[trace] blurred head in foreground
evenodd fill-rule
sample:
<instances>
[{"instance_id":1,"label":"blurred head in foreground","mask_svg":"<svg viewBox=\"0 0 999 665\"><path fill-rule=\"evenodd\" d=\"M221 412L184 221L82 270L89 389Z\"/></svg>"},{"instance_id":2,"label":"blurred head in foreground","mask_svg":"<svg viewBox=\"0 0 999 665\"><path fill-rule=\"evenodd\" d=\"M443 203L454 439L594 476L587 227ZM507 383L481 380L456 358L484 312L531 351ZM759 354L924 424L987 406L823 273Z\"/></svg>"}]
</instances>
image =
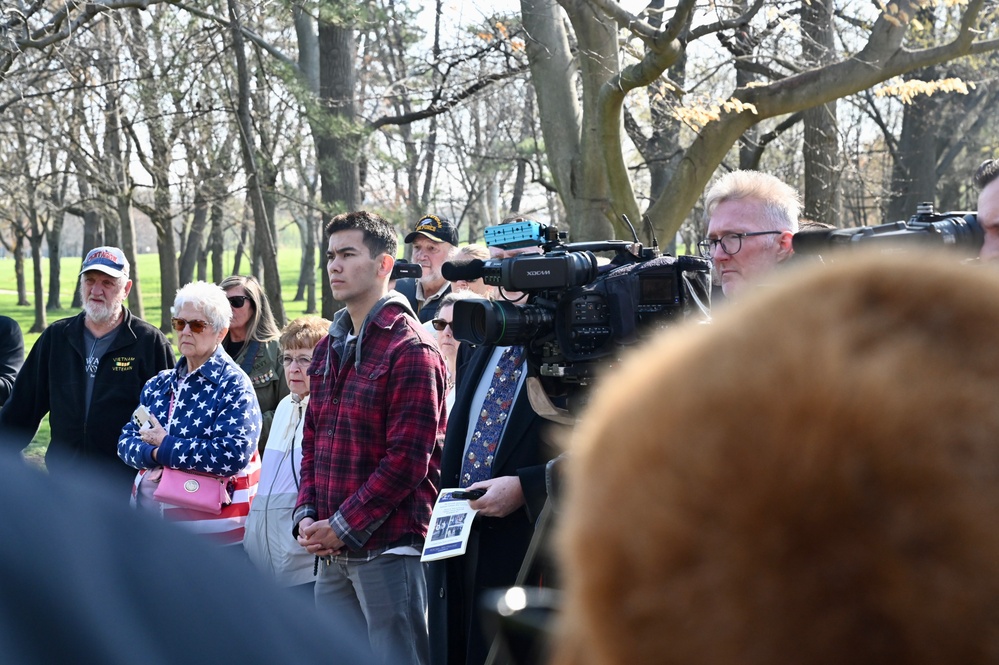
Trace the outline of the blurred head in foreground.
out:
<instances>
[{"instance_id":1,"label":"blurred head in foreground","mask_svg":"<svg viewBox=\"0 0 999 665\"><path fill-rule=\"evenodd\" d=\"M556 664L713 663L999 663L999 275L950 262L945 257L911 256L862 256L801 272L786 272L784 284L734 304L718 315L712 325L675 329L630 358L594 395L570 448L569 486L559 539L566 586Z\"/></svg>"}]
</instances>

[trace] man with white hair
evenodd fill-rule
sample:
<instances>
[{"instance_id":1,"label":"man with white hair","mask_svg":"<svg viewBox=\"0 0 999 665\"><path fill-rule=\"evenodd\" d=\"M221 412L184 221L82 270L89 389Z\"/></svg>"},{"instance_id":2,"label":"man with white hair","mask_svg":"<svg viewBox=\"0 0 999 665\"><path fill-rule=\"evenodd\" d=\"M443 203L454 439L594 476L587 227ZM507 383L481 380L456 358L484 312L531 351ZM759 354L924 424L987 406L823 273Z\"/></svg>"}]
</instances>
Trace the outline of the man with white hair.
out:
<instances>
[{"instance_id":1,"label":"man with white hair","mask_svg":"<svg viewBox=\"0 0 999 665\"><path fill-rule=\"evenodd\" d=\"M451 292L451 284L441 275L441 266L454 256L458 242L458 233L456 227L445 217L431 214L427 214L418 221L414 230L405 237L405 243L412 245L412 261L422 267L422 276L418 279L400 279L394 288L408 298L420 321L426 323L435 318L442 298Z\"/></svg>"},{"instance_id":2,"label":"man with white hair","mask_svg":"<svg viewBox=\"0 0 999 665\"><path fill-rule=\"evenodd\" d=\"M706 239L698 243L702 256L712 259L715 274L726 297L730 297L750 283L756 282L780 263L793 256L792 237L797 232L800 209L800 200L795 190L772 175L754 171L735 171L722 176L705 194L705 216L708 222Z\"/></svg>"},{"instance_id":3,"label":"man with white hair","mask_svg":"<svg viewBox=\"0 0 999 665\"><path fill-rule=\"evenodd\" d=\"M174 366L173 350L164 334L153 326L133 316L123 304L131 288L128 260L117 247L97 247L87 254L80 273L80 290L84 311L78 315L55 322L44 331L29 353L0 415L0 447L22 450L29 444L44 416L49 415L51 438L45 458L49 473L74 473L85 467L104 471L119 488L123 501L127 501L135 472L117 457L117 440L139 402L139 395L146 381L160 371Z\"/></svg>"}]
</instances>

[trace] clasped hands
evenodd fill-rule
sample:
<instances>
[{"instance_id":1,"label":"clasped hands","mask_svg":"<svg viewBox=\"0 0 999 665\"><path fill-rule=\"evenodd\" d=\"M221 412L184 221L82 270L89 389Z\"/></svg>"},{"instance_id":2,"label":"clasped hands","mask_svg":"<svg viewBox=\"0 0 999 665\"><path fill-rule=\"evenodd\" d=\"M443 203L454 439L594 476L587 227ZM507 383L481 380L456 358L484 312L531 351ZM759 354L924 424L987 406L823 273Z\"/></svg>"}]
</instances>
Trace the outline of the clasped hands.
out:
<instances>
[{"instance_id":1,"label":"clasped hands","mask_svg":"<svg viewBox=\"0 0 999 665\"><path fill-rule=\"evenodd\" d=\"M305 517L299 523L297 541L307 552L322 557L335 556L341 553L345 545L336 534L330 525L328 520L316 521L310 517Z\"/></svg>"}]
</instances>

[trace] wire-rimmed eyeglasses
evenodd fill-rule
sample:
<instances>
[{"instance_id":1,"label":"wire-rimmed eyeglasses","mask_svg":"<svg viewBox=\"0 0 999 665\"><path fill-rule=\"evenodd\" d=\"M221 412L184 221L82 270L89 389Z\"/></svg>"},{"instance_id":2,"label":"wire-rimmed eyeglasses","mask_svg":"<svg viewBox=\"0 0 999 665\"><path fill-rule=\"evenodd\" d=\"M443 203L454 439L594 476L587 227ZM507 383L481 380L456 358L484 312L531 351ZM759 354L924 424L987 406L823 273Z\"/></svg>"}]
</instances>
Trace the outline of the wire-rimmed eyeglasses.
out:
<instances>
[{"instance_id":1,"label":"wire-rimmed eyeglasses","mask_svg":"<svg viewBox=\"0 0 999 665\"><path fill-rule=\"evenodd\" d=\"M713 255L714 246L720 245L723 251L730 256L738 253L742 247L742 239L748 237L778 234L782 234L784 231L773 230L768 231L764 231L740 233L732 233L726 234L718 238L707 238L698 243L699 252L702 257L709 258Z\"/></svg>"},{"instance_id":2,"label":"wire-rimmed eyeglasses","mask_svg":"<svg viewBox=\"0 0 999 665\"><path fill-rule=\"evenodd\" d=\"M290 368L293 364L297 364L299 368L307 369L311 363L313 357L304 355L300 356L282 355L281 358L282 366Z\"/></svg>"}]
</instances>

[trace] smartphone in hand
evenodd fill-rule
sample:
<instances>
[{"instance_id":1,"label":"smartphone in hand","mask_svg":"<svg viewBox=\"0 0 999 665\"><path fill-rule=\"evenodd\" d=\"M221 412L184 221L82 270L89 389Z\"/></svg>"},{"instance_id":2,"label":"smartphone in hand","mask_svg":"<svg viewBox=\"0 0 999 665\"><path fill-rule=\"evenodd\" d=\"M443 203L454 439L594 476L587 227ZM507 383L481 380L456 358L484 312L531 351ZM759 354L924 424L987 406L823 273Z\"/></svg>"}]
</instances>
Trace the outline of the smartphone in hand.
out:
<instances>
[{"instance_id":1,"label":"smartphone in hand","mask_svg":"<svg viewBox=\"0 0 999 665\"><path fill-rule=\"evenodd\" d=\"M132 415L132 419L135 425L141 430L153 428L150 420L150 414L148 410L144 405L140 404L135 410Z\"/></svg>"},{"instance_id":2,"label":"smartphone in hand","mask_svg":"<svg viewBox=\"0 0 999 665\"><path fill-rule=\"evenodd\" d=\"M457 499L475 500L481 498L487 491L483 489L472 489L470 490L459 490L451 492L451 497Z\"/></svg>"}]
</instances>

